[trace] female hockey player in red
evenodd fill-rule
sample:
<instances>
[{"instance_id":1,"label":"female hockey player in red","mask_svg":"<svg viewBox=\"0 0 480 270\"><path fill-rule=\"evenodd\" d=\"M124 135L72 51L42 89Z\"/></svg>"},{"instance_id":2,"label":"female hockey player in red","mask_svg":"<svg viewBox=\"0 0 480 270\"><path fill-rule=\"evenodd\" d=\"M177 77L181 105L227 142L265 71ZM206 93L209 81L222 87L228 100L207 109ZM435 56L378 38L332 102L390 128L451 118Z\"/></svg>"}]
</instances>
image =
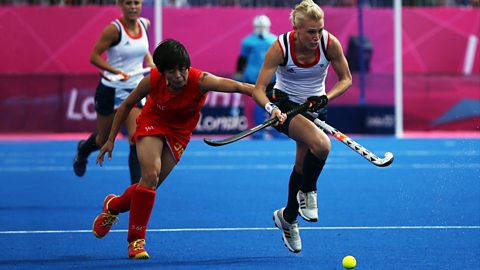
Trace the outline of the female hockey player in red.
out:
<instances>
[{"instance_id":1,"label":"female hockey player in red","mask_svg":"<svg viewBox=\"0 0 480 270\"><path fill-rule=\"evenodd\" d=\"M141 167L141 178L139 183L129 186L121 196L110 194L105 198L102 213L97 216L93 225L93 232L96 237L101 238L107 234L120 213L130 211L128 231L129 257L133 259L148 259L149 255L145 249L146 228L154 205L156 190L169 174L180 159L188 144L199 119L201 109L204 104L208 91L229 92L236 92L251 95L254 85L216 76L206 72L190 67L190 58L184 46L176 40L169 39L160 43L154 52L153 58L156 68L152 68L150 75L144 78L117 110L107 142L102 146L96 162L103 166L104 156L108 152L108 158L111 159L115 138L128 114L138 101L149 95L147 102L137 120L137 127L134 138Z\"/></svg>"}]
</instances>

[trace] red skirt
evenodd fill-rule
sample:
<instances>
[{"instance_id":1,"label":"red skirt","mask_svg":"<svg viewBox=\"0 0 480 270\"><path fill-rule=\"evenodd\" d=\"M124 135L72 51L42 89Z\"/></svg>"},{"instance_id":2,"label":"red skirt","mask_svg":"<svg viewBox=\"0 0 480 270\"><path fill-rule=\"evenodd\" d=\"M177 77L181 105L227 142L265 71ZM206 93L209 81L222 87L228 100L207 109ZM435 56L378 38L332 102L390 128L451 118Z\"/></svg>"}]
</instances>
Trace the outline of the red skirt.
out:
<instances>
[{"instance_id":1,"label":"red skirt","mask_svg":"<svg viewBox=\"0 0 480 270\"><path fill-rule=\"evenodd\" d=\"M133 142L136 143L138 137L145 136L163 136L170 150L174 157L177 162L179 161L191 138L191 133L187 134L189 135L179 133L168 129L163 125L152 123L148 121L137 121L137 127L133 138Z\"/></svg>"}]
</instances>

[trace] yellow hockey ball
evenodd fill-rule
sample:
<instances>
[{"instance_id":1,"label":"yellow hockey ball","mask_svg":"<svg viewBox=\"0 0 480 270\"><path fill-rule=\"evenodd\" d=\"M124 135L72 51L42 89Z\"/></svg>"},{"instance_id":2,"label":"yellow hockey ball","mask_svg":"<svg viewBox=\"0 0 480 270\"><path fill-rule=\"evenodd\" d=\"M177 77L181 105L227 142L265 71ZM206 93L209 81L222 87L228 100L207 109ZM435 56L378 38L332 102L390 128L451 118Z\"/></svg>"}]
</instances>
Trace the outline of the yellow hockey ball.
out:
<instances>
[{"instance_id":1,"label":"yellow hockey ball","mask_svg":"<svg viewBox=\"0 0 480 270\"><path fill-rule=\"evenodd\" d=\"M349 256L345 256L342 261L343 267L346 269L354 269L356 266L356 260L354 256L348 255Z\"/></svg>"}]
</instances>

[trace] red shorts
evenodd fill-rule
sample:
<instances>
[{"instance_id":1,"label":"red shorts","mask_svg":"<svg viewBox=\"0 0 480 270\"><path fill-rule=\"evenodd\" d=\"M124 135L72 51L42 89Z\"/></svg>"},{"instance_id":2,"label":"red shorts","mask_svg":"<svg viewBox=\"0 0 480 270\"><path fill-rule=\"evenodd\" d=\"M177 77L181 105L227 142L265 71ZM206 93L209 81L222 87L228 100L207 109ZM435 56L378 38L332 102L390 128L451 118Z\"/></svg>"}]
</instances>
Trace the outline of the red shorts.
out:
<instances>
[{"instance_id":1,"label":"red shorts","mask_svg":"<svg viewBox=\"0 0 480 270\"><path fill-rule=\"evenodd\" d=\"M177 163L179 161L191 138L190 135L179 134L166 129L163 125L153 124L149 123L145 121L139 122L137 120L137 128L134 135L133 140L134 144L137 141L138 137L145 136L163 136L168 146Z\"/></svg>"}]
</instances>

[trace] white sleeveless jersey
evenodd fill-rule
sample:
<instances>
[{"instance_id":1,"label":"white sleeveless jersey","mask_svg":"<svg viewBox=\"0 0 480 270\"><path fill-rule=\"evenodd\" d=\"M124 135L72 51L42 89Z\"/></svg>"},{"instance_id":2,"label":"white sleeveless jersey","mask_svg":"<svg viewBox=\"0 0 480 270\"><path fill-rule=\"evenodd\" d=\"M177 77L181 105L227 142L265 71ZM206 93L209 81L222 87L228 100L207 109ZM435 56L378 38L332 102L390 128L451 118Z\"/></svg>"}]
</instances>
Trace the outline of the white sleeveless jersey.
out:
<instances>
[{"instance_id":1,"label":"white sleeveless jersey","mask_svg":"<svg viewBox=\"0 0 480 270\"><path fill-rule=\"evenodd\" d=\"M326 94L325 87L325 81L330 63L325 54L329 41L330 34L325 30L323 30L322 43L317 47L316 58L312 63L306 64L302 64L298 62L295 54L294 43L294 32L292 31L283 34L278 37L278 42L281 47L284 54L284 59L287 60L286 65L279 65L276 72L276 83L274 87L288 94L290 100L297 103L303 103L309 96L318 96Z\"/></svg>"},{"instance_id":2,"label":"white sleeveless jersey","mask_svg":"<svg viewBox=\"0 0 480 270\"><path fill-rule=\"evenodd\" d=\"M107 57L107 61L110 65L127 73L143 68L144 58L149 49L149 43L147 33L147 20L144 18L139 18L138 22L140 30L138 36L132 36L125 28L119 19L112 22L117 28L119 32L120 38L117 44L114 44L106 50ZM132 89L136 87L143 77L143 75L139 75L130 78L126 81L119 81L113 82L103 79L101 81L104 85L115 88ZM103 71L105 75L114 75L107 71Z\"/></svg>"}]
</instances>

